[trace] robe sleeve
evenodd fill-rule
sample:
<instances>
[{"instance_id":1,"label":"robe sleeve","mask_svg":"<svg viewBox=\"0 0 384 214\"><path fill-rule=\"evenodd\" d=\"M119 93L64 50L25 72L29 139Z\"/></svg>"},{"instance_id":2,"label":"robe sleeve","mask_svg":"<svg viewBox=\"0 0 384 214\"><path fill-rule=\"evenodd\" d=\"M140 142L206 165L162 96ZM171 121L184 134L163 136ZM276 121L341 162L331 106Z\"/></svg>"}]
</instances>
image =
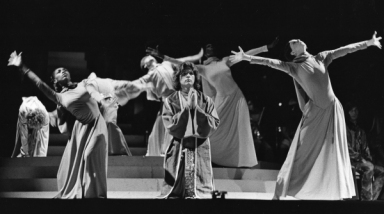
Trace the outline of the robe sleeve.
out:
<instances>
[{"instance_id":1,"label":"robe sleeve","mask_svg":"<svg viewBox=\"0 0 384 214\"><path fill-rule=\"evenodd\" d=\"M24 75L32 81L38 88L41 91L51 100L57 104L60 104L61 106L61 94L57 93L53 90L45 83L33 72L29 69L23 66L21 69L22 75Z\"/></svg>"},{"instance_id":2,"label":"robe sleeve","mask_svg":"<svg viewBox=\"0 0 384 214\"><path fill-rule=\"evenodd\" d=\"M267 58L254 56L251 56L251 60L250 63L252 64L256 64L265 65L275 69L280 70L292 76L295 76L297 69L297 64L292 62L285 62L280 60Z\"/></svg>"},{"instance_id":3,"label":"robe sleeve","mask_svg":"<svg viewBox=\"0 0 384 214\"><path fill-rule=\"evenodd\" d=\"M195 111L195 117L193 121L194 125L193 127L196 127L196 137L200 137L204 138L208 137L211 132L215 130L219 125L220 121L215 108L212 99L207 96L203 95L204 99L202 105L197 105Z\"/></svg>"},{"instance_id":4,"label":"robe sleeve","mask_svg":"<svg viewBox=\"0 0 384 214\"><path fill-rule=\"evenodd\" d=\"M85 81L85 86L87 90L91 97L97 101L99 104L103 98L103 95L99 92L99 88L97 83L96 78L92 78L94 79L89 79Z\"/></svg>"},{"instance_id":5,"label":"robe sleeve","mask_svg":"<svg viewBox=\"0 0 384 214\"><path fill-rule=\"evenodd\" d=\"M324 63L326 67L335 59L342 57L350 53L351 53L355 52L359 50L363 50L367 48L368 47L367 42L368 41L363 41L365 42L361 42L348 45L334 50L326 51L319 53L319 54L323 59Z\"/></svg>"},{"instance_id":6,"label":"robe sleeve","mask_svg":"<svg viewBox=\"0 0 384 214\"><path fill-rule=\"evenodd\" d=\"M177 111L174 107L170 102L169 97L165 99L163 107L162 117L165 128L166 128L170 135L180 139L184 137L188 124L189 118L190 120L190 115L189 108L184 108L177 112Z\"/></svg>"},{"instance_id":7,"label":"robe sleeve","mask_svg":"<svg viewBox=\"0 0 384 214\"><path fill-rule=\"evenodd\" d=\"M114 90L113 94L117 99L117 103L122 106L127 104L130 99L133 99L140 95L143 91L141 88L144 88L145 84L139 79L137 80L132 81L118 80L113 80L112 83Z\"/></svg>"}]
</instances>

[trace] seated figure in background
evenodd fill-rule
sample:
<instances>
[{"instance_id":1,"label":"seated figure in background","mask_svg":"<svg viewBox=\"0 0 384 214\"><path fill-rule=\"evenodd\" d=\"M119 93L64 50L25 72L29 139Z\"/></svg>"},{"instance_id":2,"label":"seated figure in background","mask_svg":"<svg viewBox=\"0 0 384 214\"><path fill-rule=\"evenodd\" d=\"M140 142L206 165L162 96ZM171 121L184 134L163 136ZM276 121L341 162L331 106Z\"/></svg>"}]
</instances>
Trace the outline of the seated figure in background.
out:
<instances>
[{"instance_id":1,"label":"seated figure in background","mask_svg":"<svg viewBox=\"0 0 384 214\"><path fill-rule=\"evenodd\" d=\"M359 113L357 105L349 102L346 106L347 118L346 116L347 132L347 136L350 159L351 159L351 164L362 176L362 187L361 194L362 200L376 200L379 196L383 186L384 182L384 168L373 164L372 161L365 131L358 125L357 121Z\"/></svg>"}]
</instances>

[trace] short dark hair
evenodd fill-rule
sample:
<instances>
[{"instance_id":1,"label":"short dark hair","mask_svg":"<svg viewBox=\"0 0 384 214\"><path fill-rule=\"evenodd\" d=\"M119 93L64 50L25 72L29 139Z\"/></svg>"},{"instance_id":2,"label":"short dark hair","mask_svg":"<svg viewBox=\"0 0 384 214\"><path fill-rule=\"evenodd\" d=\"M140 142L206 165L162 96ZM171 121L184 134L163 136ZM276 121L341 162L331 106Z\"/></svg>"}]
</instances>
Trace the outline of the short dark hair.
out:
<instances>
[{"instance_id":1,"label":"short dark hair","mask_svg":"<svg viewBox=\"0 0 384 214\"><path fill-rule=\"evenodd\" d=\"M176 70L173 76L173 80L174 88L178 92L181 88L180 80L180 76L185 70L190 69L192 70L195 77L195 81L193 86L195 90L200 90L201 87L198 80L198 71L196 66L191 62L185 62L181 64L180 64Z\"/></svg>"},{"instance_id":2,"label":"short dark hair","mask_svg":"<svg viewBox=\"0 0 384 214\"><path fill-rule=\"evenodd\" d=\"M67 69L63 67L58 67L60 68L57 68L52 71L51 77L51 81L53 84L53 88L54 86L55 91L60 93L62 91L63 87L59 84L56 82L55 81L55 72L56 70L61 68L67 70L69 73L68 69Z\"/></svg>"}]
</instances>

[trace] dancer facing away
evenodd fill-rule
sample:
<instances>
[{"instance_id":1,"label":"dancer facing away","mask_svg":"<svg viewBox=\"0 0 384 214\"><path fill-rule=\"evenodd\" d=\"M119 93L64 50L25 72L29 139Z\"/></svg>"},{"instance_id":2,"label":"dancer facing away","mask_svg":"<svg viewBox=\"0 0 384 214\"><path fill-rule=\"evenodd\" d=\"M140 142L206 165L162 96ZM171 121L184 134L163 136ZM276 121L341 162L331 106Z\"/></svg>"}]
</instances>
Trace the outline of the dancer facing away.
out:
<instances>
[{"instance_id":1,"label":"dancer facing away","mask_svg":"<svg viewBox=\"0 0 384 214\"><path fill-rule=\"evenodd\" d=\"M44 105L39 101L37 97L33 96L29 97L23 97L22 99L23 101L19 109L19 112L17 126L15 147L13 152L12 157L46 157L47 155L49 135L49 116L47 111Z\"/></svg>"},{"instance_id":2,"label":"dancer facing away","mask_svg":"<svg viewBox=\"0 0 384 214\"><path fill-rule=\"evenodd\" d=\"M164 100L163 111L162 116L165 127L172 137L169 143L164 161L165 175L160 198L170 198L174 197L181 198L195 198L210 197L210 193L214 190L212 166L211 165L211 151L209 136L212 130L216 129L220 122L215 109L213 101L199 90L200 86L196 81L197 75L197 69L193 63L187 62L180 65L179 70L175 73L174 78L175 92Z\"/></svg>"},{"instance_id":3,"label":"dancer facing away","mask_svg":"<svg viewBox=\"0 0 384 214\"><path fill-rule=\"evenodd\" d=\"M365 49L369 46L376 46L381 48L380 37L376 39L376 31L371 40L352 44L334 50L321 52L314 56L308 53L306 44L298 39L289 41L290 53L295 56L294 62L284 62L279 60L247 55L240 49L239 53L232 51L233 55L229 58L233 62L238 62L245 59L252 64L266 65L284 72L293 77L300 107L303 113L303 117L298 127L286 159L278 175L275 191L274 200L287 195L302 199L325 200L339 200L345 198L351 198L355 193L349 157L344 114L342 106L332 89L328 72L328 66L333 60L359 50ZM306 103L304 95L310 98Z\"/></svg>"},{"instance_id":4,"label":"dancer facing away","mask_svg":"<svg viewBox=\"0 0 384 214\"><path fill-rule=\"evenodd\" d=\"M90 95L87 90L87 83L85 80L79 83L72 83L70 73L64 68L59 68L53 71L52 77L56 91L53 90L34 73L26 65L22 63L21 54L17 55L14 51L10 57L8 65L17 66L24 76L31 80L47 97L57 104L63 107L76 117L76 121L73 128L72 133L64 152L60 165L57 178L59 193L56 198L107 198L107 176L108 146L107 148L108 139L107 126L99 110L98 104ZM102 105L108 105L104 99L100 101Z\"/></svg>"},{"instance_id":5,"label":"dancer facing away","mask_svg":"<svg viewBox=\"0 0 384 214\"><path fill-rule=\"evenodd\" d=\"M161 102L174 91L172 80L174 73L174 65L166 60L159 64L153 56L145 56L141 61L140 65L143 71L147 71L147 74L136 80L132 81L126 81L126 85L122 83L125 81L120 81L120 86L115 87L115 96L120 99L123 96L135 96L139 93L146 91L148 100L157 101ZM148 146L146 156L164 156L167 147L171 137L165 130L161 117L161 109L157 116L155 123L148 139ZM194 61L199 60L202 56L202 50L199 54L178 59L180 61ZM120 105L125 105L125 102L119 102Z\"/></svg>"},{"instance_id":6,"label":"dancer facing away","mask_svg":"<svg viewBox=\"0 0 384 214\"><path fill-rule=\"evenodd\" d=\"M229 57L225 57L221 59L217 58L216 49L211 45L207 45L204 56L208 59L204 61L204 65L196 65L198 72L202 77L203 92L214 100L215 105L221 124L215 132L210 136L210 140L212 148L212 159L213 163L223 166L234 167L251 167L257 165L257 160L250 122L248 106L243 94L231 75L230 67L236 63L229 62ZM274 47L277 44L278 38L269 45L247 51L249 55L255 55ZM157 50L148 49L147 52L155 56L162 58L175 64L182 63L176 59L160 54Z\"/></svg>"},{"instance_id":7,"label":"dancer facing away","mask_svg":"<svg viewBox=\"0 0 384 214\"><path fill-rule=\"evenodd\" d=\"M114 95L114 90L115 86L118 86L120 81L113 80L108 78L98 78L95 73L90 73L92 74L88 77L87 84L88 89L90 92L91 96L95 98L99 102L104 98L111 98L105 100L111 104L106 106L101 106L100 110L107 124L108 130L108 155L125 155L132 156L126 141L124 135L121 130L117 125L117 120L118 104L115 100ZM92 88L92 90L89 89Z\"/></svg>"}]
</instances>

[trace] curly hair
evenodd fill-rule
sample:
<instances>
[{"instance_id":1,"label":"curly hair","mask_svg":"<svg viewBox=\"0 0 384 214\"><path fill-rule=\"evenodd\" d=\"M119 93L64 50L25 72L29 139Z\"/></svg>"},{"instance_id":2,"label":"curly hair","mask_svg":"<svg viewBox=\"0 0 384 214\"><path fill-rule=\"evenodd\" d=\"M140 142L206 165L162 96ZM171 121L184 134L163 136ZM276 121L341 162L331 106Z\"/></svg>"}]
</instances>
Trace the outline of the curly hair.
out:
<instances>
[{"instance_id":1,"label":"curly hair","mask_svg":"<svg viewBox=\"0 0 384 214\"><path fill-rule=\"evenodd\" d=\"M38 129L39 129L45 124L46 118L47 120L46 116L42 110L37 108L33 111L30 111L26 114L27 124L29 128Z\"/></svg>"},{"instance_id":2,"label":"curly hair","mask_svg":"<svg viewBox=\"0 0 384 214\"><path fill-rule=\"evenodd\" d=\"M173 81L174 89L178 92L181 88L180 80L180 76L185 70L190 69L192 70L195 77L195 81L193 86L195 90L200 90L201 88L200 84L199 84L197 72L198 72L197 67L191 62L185 62L181 64L180 64L176 70L173 76Z\"/></svg>"}]
</instances>

